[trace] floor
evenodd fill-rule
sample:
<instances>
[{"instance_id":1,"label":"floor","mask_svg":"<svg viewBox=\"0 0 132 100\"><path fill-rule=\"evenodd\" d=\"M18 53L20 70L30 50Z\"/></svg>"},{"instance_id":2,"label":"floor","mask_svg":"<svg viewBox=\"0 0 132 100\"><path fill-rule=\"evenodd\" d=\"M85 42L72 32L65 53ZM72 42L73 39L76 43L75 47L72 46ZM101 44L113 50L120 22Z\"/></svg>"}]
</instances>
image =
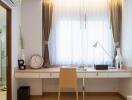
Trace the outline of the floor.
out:
<instances>
[{"instance_id":1,"label":"floor","mask_svg":"<svg viewBox=\"0 0 132 100\"><path fill-rule=\"evenodd\" d=\"M7 100L6 97L6 91L0 91L0 100Z\"/></svg>"},{"instance_id":2,"label":"floor","mask_svg":"<svg viewBox=\"0 0 132 100\"><path fill-rule=\"evenodd\" d=\"M85 100L124 100L122 99L118 96L117 95L109 96L87 96L86 94ZM52 94L49 95L47 94L41 97L39 96L35 96L31 97L31 100L57 100L57 95L54 94L50 95ZM73 95L65 95L61 96L60 100L76 100L76 97ZM80 97L79 95L79 100L83 100L81 95Z\"/></svg>"},{"instance_id":3,"label":"floor","mask_svg":"<svg viewBox=\"0 0 132 100\"><path fill-rule=\"evenodd\" d=\"M3 85L0 81L0 100L8 100L6 98L6 94L7 94L5 90L5 85Z\"/></svg>"}]
</instances>

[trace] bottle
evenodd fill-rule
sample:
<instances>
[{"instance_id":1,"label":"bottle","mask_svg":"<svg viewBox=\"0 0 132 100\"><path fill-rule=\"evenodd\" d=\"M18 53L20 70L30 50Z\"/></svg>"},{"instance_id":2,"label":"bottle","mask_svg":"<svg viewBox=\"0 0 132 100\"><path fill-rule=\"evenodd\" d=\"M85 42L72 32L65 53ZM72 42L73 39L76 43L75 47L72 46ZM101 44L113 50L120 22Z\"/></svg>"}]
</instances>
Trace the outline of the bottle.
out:
<instances>
[{"instance_id":1,"label":"bottle","mask_svg":"<svg viewBox=\"0 0 132 100\"><path fill-rule=\"evenodd\" d=\"M120 50L120 48L115 49L117 50L117 56L116 54L115 61L116 69L120 69L118 68L122 69L122 58Z\"/></svg>"},{"instance_id":2,"label":"bottle","mask_svg":"<svg viewBox=\"0 0 132 100\"><path fill-rule=\"evenodd\" d=\"M21 59L25 61L25 58L24 49L21 49Z\"/></svg>"},{"instance_id":3,"label":"bottle","mask_svg":"<svg viewBox=\"0 0 132 100\"><path fill-rule=\"evenodd\" d=\"M25 60L25 56L24 49L20 49L18 57L18 60L23 60L24 62L24 66L26 64Z\"/></svg>"}]
</instances>

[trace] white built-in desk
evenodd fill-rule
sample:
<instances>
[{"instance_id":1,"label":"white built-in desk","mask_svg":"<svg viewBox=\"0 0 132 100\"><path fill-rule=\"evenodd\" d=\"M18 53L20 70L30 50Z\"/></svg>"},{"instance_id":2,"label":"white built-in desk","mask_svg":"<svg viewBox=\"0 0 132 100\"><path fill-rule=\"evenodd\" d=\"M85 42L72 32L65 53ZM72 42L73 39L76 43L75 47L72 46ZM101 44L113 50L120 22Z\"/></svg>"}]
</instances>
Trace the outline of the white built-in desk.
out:
<instances>
[{"instance_id":1,"label":"white built-in desk","mask_svg":"<svg viewBox=\"0 0 132 100\"><path fill-rule=\"evenodd\" d=\"M77 76L78 78L82 78L83 80L83 85L82 89L83 95L83 100L85 100L85 79L90 78L108 78L106 79L115 78L130 78L132 77L132 73L131 69L118 69L120 70L115 69L103 70L98 70L87 68L85 69L77 69ZM59 76L60 68L56 67L58 68L50 68L36 69L32 69L20 70L16 69L15 72L15 77L18 78L35 78L33 79L37 78L36 79L40 78L38 79L43 79L47 78L51 79L55 78L59 78Z\"/></svg>"},{"instance_id":2,"label":"white built-in desk","mask_svg":"<svg viewBox=\"0 0 132 100\"><path fill-rule=\"evenodd\" d=\"M116 69L102 70L98 70L86 68L87 69L77 69L77 77L80 78L130 78L132 76L131 69L123 69L119 70L121 69L117 70ZM18 78L43 78L41 79L46 78L59 78L59 76L60 68L44 68L42 69L30 69L22 70L16 69L15 72L15 77Z\"/></svg>"}]
</instances>

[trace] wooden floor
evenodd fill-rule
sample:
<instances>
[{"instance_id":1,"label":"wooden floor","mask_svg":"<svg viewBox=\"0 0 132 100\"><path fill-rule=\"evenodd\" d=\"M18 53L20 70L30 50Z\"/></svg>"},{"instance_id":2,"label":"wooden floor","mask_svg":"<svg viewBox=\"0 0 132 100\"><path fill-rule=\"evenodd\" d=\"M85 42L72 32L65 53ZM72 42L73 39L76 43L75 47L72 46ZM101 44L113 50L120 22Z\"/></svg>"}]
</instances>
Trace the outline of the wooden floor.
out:
<instances>
[{"instance_id":1,"label":"wooden floor","mask_svg":"<svg viewBox=\"0 0 132 100\"><path fill-rule=\"evenodd\" d=\"M117 95L105 96L90 96L86 95L85 98L85 100L124 100L122 98ZM31 97L31 100L57 100L57 94L44 94L46 95L39 97L41 96L35 96ZM76 100L76 99L75 95L62 95L60 99L61 100ZM82 96L79 96L79 100L83 100Z\"/></svg>"},{"instance_id":2,"label":"wooden floor","mask_svg":"<svg viewBox=\"0 0 132 100\"><path fill-rule=\"evenodd\" d=\"M6 97L6 91L0 91L0 100L7 100Z\"/></svg>"}]
</instances>

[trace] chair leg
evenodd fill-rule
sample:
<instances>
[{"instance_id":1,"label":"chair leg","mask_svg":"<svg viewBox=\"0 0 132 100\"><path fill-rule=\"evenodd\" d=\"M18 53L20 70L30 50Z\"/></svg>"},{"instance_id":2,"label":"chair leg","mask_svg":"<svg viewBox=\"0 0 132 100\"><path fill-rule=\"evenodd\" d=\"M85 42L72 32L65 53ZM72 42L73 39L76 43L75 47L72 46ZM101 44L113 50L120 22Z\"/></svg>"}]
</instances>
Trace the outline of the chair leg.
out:
<instances>
[{"instance_id":1,"label":"chair leg","mask_svg":"<svg viewBox=\"0 0 132 100\"><path fill-rule=\"evenodd\" d=\"M78 91L76 91L76 99L78 100Z\"/></svg>"},{"instance_id":2,"label":"chair leg","mask_svg":"<svg viewBox=\"0 0 132 100\"><path fill-rule=\"evenodd\" d=\"M82 93L83 91L82 97L83 95L83 100L85 100L85 87L83 85L82 91L83 89Z\"/></svg>"},{"instance_id":3,"label":"chair leg","mask_svg":"<svg viewBox=\"0 0 132 100\"><path fill-rule=\"evenodd\" d=\"M60 100L60 89L58 92L58 100Z\"/></svg>"}]
</instances>

